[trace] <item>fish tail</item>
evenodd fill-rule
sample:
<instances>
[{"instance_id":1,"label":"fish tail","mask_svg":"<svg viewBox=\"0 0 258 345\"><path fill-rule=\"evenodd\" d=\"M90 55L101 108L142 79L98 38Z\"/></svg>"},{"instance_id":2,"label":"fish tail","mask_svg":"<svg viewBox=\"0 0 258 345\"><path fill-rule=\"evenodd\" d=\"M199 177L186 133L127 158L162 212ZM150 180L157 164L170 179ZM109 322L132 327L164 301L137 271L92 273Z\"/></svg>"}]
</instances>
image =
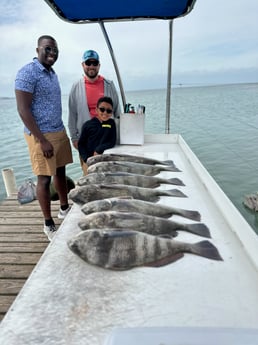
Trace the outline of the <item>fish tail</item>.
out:
<instances>
[{"instance_id":1,"label":"fish tail","mask_svg":"<svg viewBox=\"0 0 258 345\"><path fill-rule=\"evenodd\" d=\"M162 162L164 163L162 164L171 166L175 167L175 165L173 161L174 160L166 160Z\"/></svg>"},{"instance_id":2,"label":"fish tail","mask_svg":"<svg viewBox=\"0 0 258 345\"><path fill-rule=\"evenodd\" d=\"M191 219L196 221L200 221L201 220L201 216L199 212L198 211L190 210L179 210L181 211L177 213L177 214L185 218Z\"/></svg>"},{"instance_id":3,"label":"fish tail","mask_svg":"<svg viewBox=\"0 0 258 345\"><path fill-rule=\"evenodd\" d=\"M168 190L166 195L177 197L187 197L184 193L177 189L170 189L172 190Z\"/></svg>"},{"instance_id":4,"label":"fish tail","mask_svg":"<svg viewBox=\"0 0 258 345\"><path fill-rule=\"evenodd\" d=\"M211 235L209 229L205 224L201 223L197 224L187 224L187 230L192 233L203 237L211 238Z\"/></svg>"},{"instance_id":5,"label":"fish tail","mask_svg":"<svg viewBox=\"0 0 258 345\"><path fill-rule=\"evenodd\" d=\"M182 182L183 181L178 178L171 178L166 181L170 184L184 186L186 185Z\"/></svg>"},{"instance_id":6,"label":"fish tail","mask_svg":"<svg viewBox=\"0 0 258 345\"><path fill-rule=\"evenodd\" d=\"M223 261L223 260L217 248L210 242L206 240L207 241L202 241L191 245L191 250L188 252L192 252L191 253L214 260Z\"/></svg>"}]
</instances>

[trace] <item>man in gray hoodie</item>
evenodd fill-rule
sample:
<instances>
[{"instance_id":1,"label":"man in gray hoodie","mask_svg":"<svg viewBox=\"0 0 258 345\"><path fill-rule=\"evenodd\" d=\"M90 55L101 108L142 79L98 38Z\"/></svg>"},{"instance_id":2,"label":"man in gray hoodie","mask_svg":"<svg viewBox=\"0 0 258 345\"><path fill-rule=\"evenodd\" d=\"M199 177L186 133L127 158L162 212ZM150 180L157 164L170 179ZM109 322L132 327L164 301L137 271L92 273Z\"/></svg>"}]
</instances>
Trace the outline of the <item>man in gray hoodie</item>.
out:
<instances>
[{"instance_id":1,"label":"man in gray hoodie","mask_svg":"<svg viewBox=\"0 0 258 345\"><path fill-rule=\"evenodd\" d=\"M82 60L82 65L85 75L78 81L73 84L69 97L69 110L68 125L73 146L78 150L78 142L83 124L88 120L96 116L96 108L97 102L100 97L106 96L111 98L113 102L113 114L114 118L119 118L121 113L120 108L118 95L113 82L104 78L103 76L99 75L100 62L98 53L93 50L86 50L83 55Z\"/></svg>"}]
</instances>

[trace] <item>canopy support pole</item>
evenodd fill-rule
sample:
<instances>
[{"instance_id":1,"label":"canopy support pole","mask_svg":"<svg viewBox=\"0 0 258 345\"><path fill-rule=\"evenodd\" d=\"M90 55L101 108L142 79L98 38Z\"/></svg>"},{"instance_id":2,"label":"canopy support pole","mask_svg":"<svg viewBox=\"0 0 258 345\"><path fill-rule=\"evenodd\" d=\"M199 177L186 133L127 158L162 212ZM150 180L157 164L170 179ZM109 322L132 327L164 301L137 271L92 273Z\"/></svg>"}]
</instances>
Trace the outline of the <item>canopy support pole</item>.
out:
<instances>
[{"instance_id":1,"label":"canopy support pole","mask_svg":"<svg viewBox=\"0 0 258 345\"><path fill-rule=\"evenodd\" d=\"M171 99L171 95L172 87L171 89L172 71L172 54L173 26L173 20L170 20L169 23L169 45L168 64L167 83L167 87L166 106L166 117L165 130L165 134L169 134L170 132L170 109Z\"/></svg>"},{"instance_id":2,"label":"canopy support pole","mask_svg":"<svg viewBox=\"0 0 258 345\"><path fill-rule=\"evenodd\" d=\"M110 53L113 63L116 73L119 86L122 99L123 106L123 110L124 109L126 102L125 94L120 74L116 60L112 46L107 33L106 29L105 29L103 21L99 21L99 24L101 28L106 41L107 45L109 49Z\"/></svg>"}]
</instances>

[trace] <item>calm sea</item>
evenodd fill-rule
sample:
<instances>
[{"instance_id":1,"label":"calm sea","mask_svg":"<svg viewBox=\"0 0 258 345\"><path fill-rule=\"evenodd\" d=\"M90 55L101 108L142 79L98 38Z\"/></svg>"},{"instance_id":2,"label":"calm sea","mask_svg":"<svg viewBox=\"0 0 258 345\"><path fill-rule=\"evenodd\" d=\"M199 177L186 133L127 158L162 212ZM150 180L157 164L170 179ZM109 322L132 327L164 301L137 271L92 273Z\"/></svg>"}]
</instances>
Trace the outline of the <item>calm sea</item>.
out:
<instances>
[{"instance_id":1,"label":"calm sea","mask_svg":"<svg viewBox=\"0 0 258 345\"><path fill-rule=\"evenodd\" d=\"M257 172L258 162L258 84L236 84L229 85L198 87L182 87L173 89L171 99L170 133L180 133L197 156L222 189L258 234L258 213L251 212L243 206L244 195L258 192L258 176ZM18 187L27 177L33 177L28 156L27 148L23 136L23 126L17 114L15 99L11 98L0 98L1 134L0 154L1 158L0 165L1 170L9 167L13 168ZM155 90L131 92L126 93L126 101L136 106L141 103L146 106L146 114L145 133L164 133L165 124L166 90ZM77 152L74 151L74 163L67 167L68 175L76 180L81 176L81 172ZM0 179L0 201L7 197L1 174ZM65 125L67 123L67 96L63 96L63 113Z\"/></svg>"}]
</instances>

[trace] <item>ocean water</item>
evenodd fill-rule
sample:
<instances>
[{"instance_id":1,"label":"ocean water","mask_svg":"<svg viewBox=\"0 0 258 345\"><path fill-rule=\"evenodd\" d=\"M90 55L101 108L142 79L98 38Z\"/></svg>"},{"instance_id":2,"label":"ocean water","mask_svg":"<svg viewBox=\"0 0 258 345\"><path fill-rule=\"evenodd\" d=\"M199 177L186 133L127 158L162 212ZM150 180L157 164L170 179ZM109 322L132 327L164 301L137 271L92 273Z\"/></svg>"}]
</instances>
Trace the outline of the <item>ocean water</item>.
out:
<instances>
[{"instance_id":1,"label":"ocean water","mask_svg":"<svg viewBox=\"0 0 258 345\"><path fill-rule=\"evenodd\" d=\"M243 206L244 195L258 192L258 176L257 172L258 164L258 83L253 84L242 84L196 87L181 87L172 89L171 102L170 133L180 133L205 167L213 177L225 193L252 227L258 234L258 214ZM18 187L26 178L31 177L35 179L32 173L26 144L23 137L23 125L17 113L15 98L0 98L1 134L0 143L0 169L13 168ZM145 133L165 133L166 89L131 92L126 92L126 98L128 102L136 106L143 103L146 107ZM82 175L77 152L73 149L74 163L67 167L67 175L76 180ZM67 96L63 96L63 115L65 126L67 123ZM0 201L6 197L5 188L1 174L0 179Z\"/></svg>"}]
</instances>

